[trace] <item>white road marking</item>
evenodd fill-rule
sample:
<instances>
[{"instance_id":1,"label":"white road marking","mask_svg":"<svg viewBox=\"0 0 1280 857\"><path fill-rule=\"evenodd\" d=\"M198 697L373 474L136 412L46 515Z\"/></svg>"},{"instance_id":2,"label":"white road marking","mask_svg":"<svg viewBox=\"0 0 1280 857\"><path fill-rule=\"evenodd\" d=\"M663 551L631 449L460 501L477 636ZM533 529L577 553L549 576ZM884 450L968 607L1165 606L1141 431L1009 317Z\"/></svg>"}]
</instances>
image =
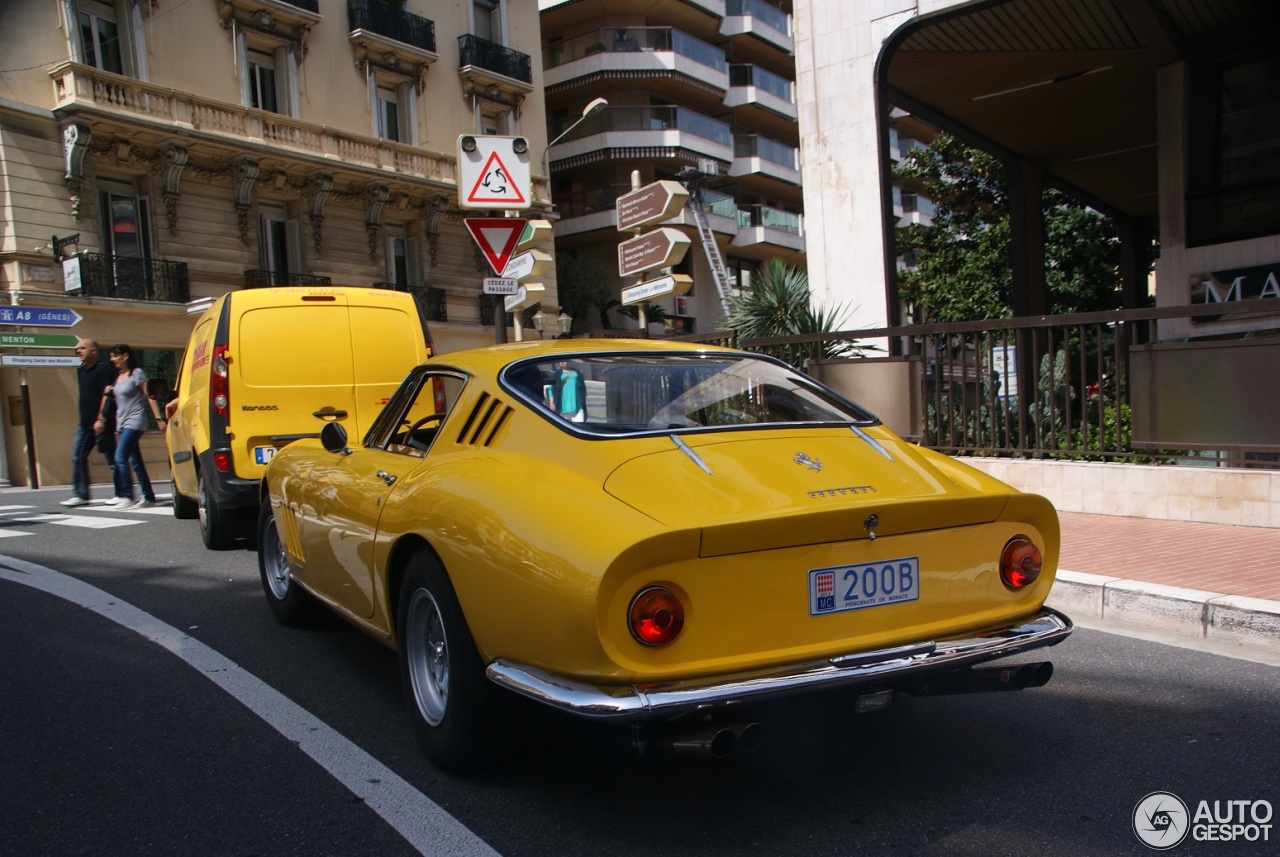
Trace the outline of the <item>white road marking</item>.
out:
<instances>
[{"instance_id":1,"label":"white road marking","mask_svg":"<svg viewBox=\"0 0 1280 857\"><path fill-rule=\"evenodd\" d=\"M0 521L13 521L25 524L43 524L47 523L65 526L94 529L102 529L139 524L144 522L140 520L105 518L94 518L75 516L55 513L51 514L8 512L0 514Z\"/></svg>"},{"instance_id":2,"label":"white road marking","mask_svg":"<svg viewBox=\"0 0 1280 857\"><path fill-rule=\"evenodd\" d=\"M33 533L26 531L15 530L0 528L0 538L35 535Z\"/></svg>"},{"instance_id":3,"label":"white road marking","mask_svg":"<svg viewBox=\"0 0 1280 857\"><path fill-rule=\"evenodd\" d=\"M163 647L254 712L260 718L303 751L379 815L422 854L497 857L498 853L442 808L331 727L213 649L122 600L76 578L39 565L0 555L0 579L26 585L89 609Z\"/></svg>"}]
</instances>

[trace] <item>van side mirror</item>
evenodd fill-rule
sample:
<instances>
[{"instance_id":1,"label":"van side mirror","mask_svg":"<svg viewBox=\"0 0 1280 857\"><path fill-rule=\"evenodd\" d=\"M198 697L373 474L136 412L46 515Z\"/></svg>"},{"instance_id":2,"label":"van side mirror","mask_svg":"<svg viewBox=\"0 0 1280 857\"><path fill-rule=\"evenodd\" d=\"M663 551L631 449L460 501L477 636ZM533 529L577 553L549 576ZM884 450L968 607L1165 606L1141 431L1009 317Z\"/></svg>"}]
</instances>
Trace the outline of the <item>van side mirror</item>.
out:
<instances>
[{"instance_id":1,"label":"van side mirror","mask_svg":"<svg viewBox=\"0 0 1280 857\"><path fill-rule=\"evenodd\" d=\"M149 398L157 401L164 405L176 397L176 393L171 390L170 386L166 380L158 378L147 379L146 386L146 392Z\"/></svg>"},{"instance_id":2,"label":"van side mirror","mask_svg":"<svg viewBox=\"0 0 1280 857\"><path fill-rule=\"evenodd\" d=\"M322 445L326 451L347 455L352 452L347 445L347 433L340 422L327 422L321 429L319 437Z\"/></svg>"}]
</instances>

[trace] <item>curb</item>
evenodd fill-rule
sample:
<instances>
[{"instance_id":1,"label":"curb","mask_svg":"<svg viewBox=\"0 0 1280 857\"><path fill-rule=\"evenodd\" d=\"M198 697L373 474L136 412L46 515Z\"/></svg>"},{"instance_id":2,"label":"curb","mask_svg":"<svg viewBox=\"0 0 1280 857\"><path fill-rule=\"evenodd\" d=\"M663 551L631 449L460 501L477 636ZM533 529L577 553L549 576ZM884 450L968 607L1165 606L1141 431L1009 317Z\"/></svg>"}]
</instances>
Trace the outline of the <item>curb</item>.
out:
<instances>
[{"instance_id":1,"label":"curb","mask_svg":"<svg viewBox=\"0 0 1280 857\"><path fill-rule=\"evenodd\" d=\"M1280 653L1280 603L1272 601L1073 571L1059 570L1046 604L1067 614L1209 640L1216 642Z\"/></svg>"}]
</instances>

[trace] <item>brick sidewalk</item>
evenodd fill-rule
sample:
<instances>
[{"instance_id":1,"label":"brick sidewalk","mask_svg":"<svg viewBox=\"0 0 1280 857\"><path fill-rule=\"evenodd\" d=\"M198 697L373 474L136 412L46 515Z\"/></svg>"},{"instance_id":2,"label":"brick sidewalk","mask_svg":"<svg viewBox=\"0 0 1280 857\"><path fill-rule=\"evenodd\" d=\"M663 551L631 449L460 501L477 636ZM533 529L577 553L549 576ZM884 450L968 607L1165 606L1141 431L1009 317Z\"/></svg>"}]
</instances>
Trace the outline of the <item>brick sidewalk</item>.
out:
<instances>
[{"instance_id":1,"label":"brick sidewalk","mask_svg":"<svg viewBox=\"0 0 1280 857\"><path fill-rule=\"evenodd\" d=\"M1063 534L1060 568L1092 574L1276 601L1280 602L1280 529L1233 526L1076 513L1058 512Z\"/></svg>"}]
</instances>

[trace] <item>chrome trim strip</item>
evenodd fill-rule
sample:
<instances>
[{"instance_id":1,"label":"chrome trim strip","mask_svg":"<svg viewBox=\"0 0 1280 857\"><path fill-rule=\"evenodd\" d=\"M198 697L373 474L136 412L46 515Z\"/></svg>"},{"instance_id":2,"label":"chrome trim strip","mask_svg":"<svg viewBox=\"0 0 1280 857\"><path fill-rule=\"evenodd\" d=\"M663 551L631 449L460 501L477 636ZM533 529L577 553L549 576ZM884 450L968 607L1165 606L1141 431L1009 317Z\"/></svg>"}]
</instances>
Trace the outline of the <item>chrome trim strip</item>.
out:
<instances>
[{"instance_id":1,"label":"chrome trim strip","mask_svg":"<svg viewBox=\"0 0 1280 857\"><path fill-rule=\"evenodd\" d=\"M951 670L1060 642L1072 632L1072 622L1062 613L1046 608L1025 619L951 638L859 653L850 653L823 660L758 671L639 686L594 685L502 659L494 660L485 672L498 685L548 705L579 716L635 723L655 714L670 715L702 706L759 697L776 697L814 689L890 683L936 671Z\"/></svg>"},{"instance_id":2,"label":"chrome trim strip","mask_svg":"<svg viewBox=\"0 0 1280 857\"><path fill-rule=\"evenodd\" d=\"M890 461L894 461L891 455L881 444L860 428L856 426L851 426L851 428L858 436L869 444L884 457Z\"/></svg>"},{"instance_id":3,"label":"chrome trim strip","mask_svg":"<svg viewBox=\"0 0 1280 857\"><path fill-rule=\"evenodd\" d=\"M691 447L678 436L673 434L670 437L677 447L683 452L708 475L713 475L711 470L707 464L701 459Z\"/></svg>"}]
</instances>

